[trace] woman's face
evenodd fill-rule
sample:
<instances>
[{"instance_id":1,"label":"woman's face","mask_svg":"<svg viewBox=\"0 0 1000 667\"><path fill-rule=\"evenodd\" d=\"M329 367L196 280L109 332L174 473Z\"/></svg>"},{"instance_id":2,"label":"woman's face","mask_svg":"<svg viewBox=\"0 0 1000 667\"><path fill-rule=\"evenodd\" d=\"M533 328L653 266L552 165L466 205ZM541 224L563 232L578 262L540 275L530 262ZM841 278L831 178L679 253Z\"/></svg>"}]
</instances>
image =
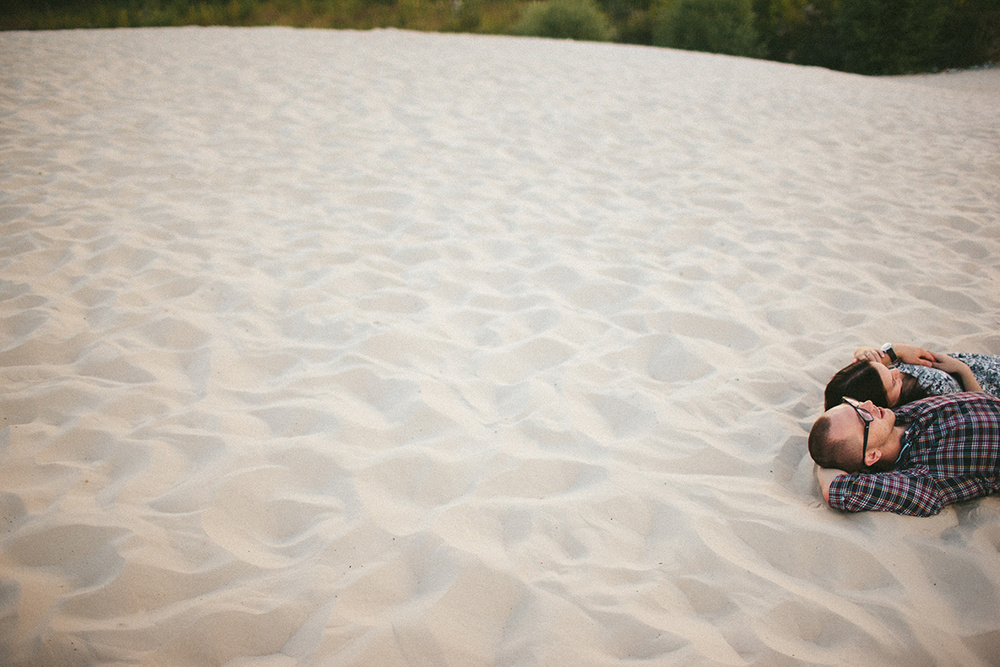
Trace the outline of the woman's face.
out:
<instances>
[{"instance_id":1,"label":"woman's face","mask_svg":"<svg viewBox=\"0 0 1000 667\"><path fill-rule=\"evenodd\" d=\"M890 408L898 403L901 392L901 381L899 369L890 369L879 363L874 363L873 365L879 373L882 383L885 389Z\"/></svg>"}]
</instances>

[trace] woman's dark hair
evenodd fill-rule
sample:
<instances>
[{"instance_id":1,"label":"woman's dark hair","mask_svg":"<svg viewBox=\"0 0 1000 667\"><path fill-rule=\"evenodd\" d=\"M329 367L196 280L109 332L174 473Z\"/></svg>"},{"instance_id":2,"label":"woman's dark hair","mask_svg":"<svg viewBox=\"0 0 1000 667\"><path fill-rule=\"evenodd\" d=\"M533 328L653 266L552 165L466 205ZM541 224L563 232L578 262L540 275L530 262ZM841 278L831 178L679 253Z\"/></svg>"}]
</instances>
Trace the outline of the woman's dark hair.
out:
<instances>
[{"instance_id":1,"label":"woman's dark hair","mask_svg":"<svg viewBox=\"0 0 1000 667\"><path fill-rule=\"evenodd\" d=\"M889 408L887 395L880 376L870 360L862 360L853 362L836 373L826 386L825 393L825 409L829 409L840 404L844 396L852 398L860 402L871 400L875 405L885 408Z\"/></svg>"},{"instance_id":2,"label":"woman's dark hair","mask_svg":"<svg viewBox=\"0 0 1000 667\"><path fill-rule=\"evenodd\" d=\"M880 376L872 361L863 360L853 362L836 373L826 386L825 393L825 409L829 409L841 403L845 396L861 402L871 400L875 405L885 408L890 408L888 398ZM896 405L902 405L929 395L920 386L912 376L904 373L902 377L902 386L900 398Z\"/></svg>"}]
</instances>

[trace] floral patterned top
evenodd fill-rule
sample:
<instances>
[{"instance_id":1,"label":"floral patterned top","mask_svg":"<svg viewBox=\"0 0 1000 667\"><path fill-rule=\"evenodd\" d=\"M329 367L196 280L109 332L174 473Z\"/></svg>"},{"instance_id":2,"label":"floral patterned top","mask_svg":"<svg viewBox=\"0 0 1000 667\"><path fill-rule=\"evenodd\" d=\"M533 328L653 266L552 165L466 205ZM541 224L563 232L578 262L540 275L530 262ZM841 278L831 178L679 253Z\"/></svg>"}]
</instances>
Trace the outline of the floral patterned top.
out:
<instances>
[{"instance_id":1,"label":"floral patterned top","mask_svg":"<svg viewBox=\"0 0 1000 667\"><path fill-rule=\"evenodd\" d=\"M994 396L1000 397L1000 355L990 355L970 353L948 353L953 357L962 361L967 364L985 392ZM954 376L934 368L917 365L898 364L900 372L913 376L921 387L931 395L941 395L964 391L963 387Z\"/></svg>"}]
</instances>

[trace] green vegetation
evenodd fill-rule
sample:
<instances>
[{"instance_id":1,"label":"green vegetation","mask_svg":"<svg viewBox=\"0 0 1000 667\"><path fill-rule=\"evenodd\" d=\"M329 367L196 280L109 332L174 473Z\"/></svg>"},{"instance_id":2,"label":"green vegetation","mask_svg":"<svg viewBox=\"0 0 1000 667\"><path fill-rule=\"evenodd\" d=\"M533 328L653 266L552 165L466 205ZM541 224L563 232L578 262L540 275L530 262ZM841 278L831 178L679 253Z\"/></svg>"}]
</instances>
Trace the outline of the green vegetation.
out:
<instances>
[{"instance_id":1,"label":"green vegetation","mask_svg":"<svg viewBox=\"0 0 1000 667\"><path fill-rule=\"evenodd\" d=\"M750 57L762 57L764 53L755 23L755 17L750 0L675 0L670 2L656 15L653 26L653 45Z\"/></svg>"},{"instance_id":2,"label":"green vegetation","mask_svg":"<svg viewBox=\"0 0 1000 667\"><path fill-rule=\"evenodd\" d=\"M0 29L9 30L185 26L192 25L260 26L273 25L309 28L364 29L387 27L443 32L453 31L499 33L506 32L518 20L520 7L515 0L499 2L479 0L204 0L193 2L186 0L2 0L0 10Z\"/></svg>"},{"instance_id":3,"label":"green vegetation","mask_svg":"<svg viewBox=\"0 0 1000 667\"><path fill-rule=\"evenodd\" d=\"M819 0L753 0L753 7L766 58L865 74L898 74L982 65L1000 60L1000 0Z\"/></svg>"},{"instance_id":4,"label":"green vegetation","mask_svg":"<svg viewBox=\"0 0 1000 667\"><path fill-rule=\"evenodd\" d=\"M606 41L612 38L614 32L607 17L593 0L547 0L532 3L525 8L522 18L513 28L513 33L520 35L595 41Z\"/></svg>"},{"instance_id":5,"label":"green vegetation","mask_svg":"<svg viewBox=\"0 0 1000 667\"><path fill-rule=\"evenodd\" d=\"M894 74L980 65L1000 61L1000 0L713 0L199 0L0 0L0 30L216 25L246 26L277 25L316 28L361 29L392 27L426 31L530 35L655 45L749 56L868 74Z\"/></svg>"}]
</instances>

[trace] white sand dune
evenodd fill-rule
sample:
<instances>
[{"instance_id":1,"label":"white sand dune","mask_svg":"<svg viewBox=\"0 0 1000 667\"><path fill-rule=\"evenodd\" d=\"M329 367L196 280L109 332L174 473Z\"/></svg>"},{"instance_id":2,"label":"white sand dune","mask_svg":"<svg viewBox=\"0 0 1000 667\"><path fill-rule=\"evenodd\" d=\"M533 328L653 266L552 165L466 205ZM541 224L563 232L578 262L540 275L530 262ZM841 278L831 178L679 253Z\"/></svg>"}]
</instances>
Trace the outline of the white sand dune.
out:
<instances>
[{"instance_id":1,"label":"white sand dune","mask_svg":"<svg viewBox=\"0 0 1000 667\"><path fill-rule=\"evenodd\" d=\"M1000 71L934 77L871 78L752 60L620 45L459 35L188 28L0 34L0 663L16 665L609 665L631 660L680 665L986 665L1000 656L1000 499L985 498L929 518L840 514L822 505L804 443L826 381L860 343L912 342L943 351L1000 352Z\"/></svg>"}]
</instances>

